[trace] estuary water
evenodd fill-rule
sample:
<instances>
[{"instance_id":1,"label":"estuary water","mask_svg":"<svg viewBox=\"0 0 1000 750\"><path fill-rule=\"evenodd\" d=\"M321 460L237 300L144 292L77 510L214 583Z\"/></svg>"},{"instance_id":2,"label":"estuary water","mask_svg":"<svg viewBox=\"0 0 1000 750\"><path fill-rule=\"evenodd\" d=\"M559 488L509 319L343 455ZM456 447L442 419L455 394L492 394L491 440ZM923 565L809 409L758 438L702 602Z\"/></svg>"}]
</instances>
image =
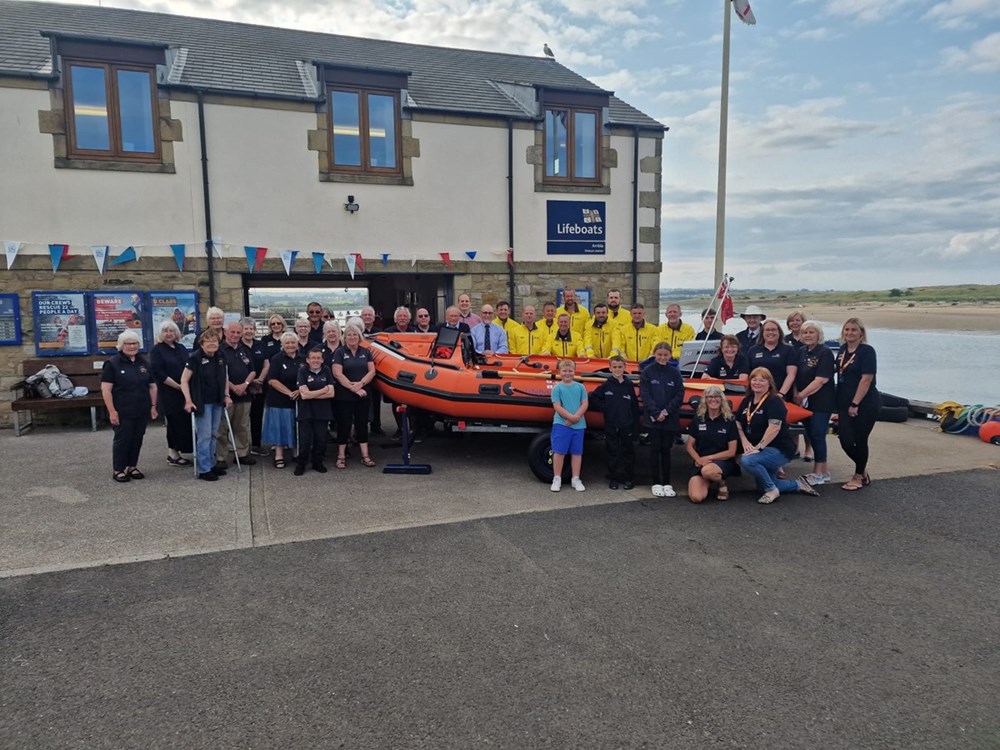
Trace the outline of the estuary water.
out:
<instances>
[{"instance_id":1,"label":"estuary water","mask_svg":"<svg viewBox=\"0 0 1000 750\"><path fill-rule=\"evenodd\" d=\"M968 405L977 404L989 406L1000 406L1000 334L987 332L952 332L933 330L905 330L868 327L868 340L878 354L878 387L882 391L911 399L932 402L953 401ZM843 322L820 320L827 340L837 340ZM734 318L722 329L727 333L734 333L745 327L739 318ZM683 310L683 319L689 322L698 320L699 310Z\"/></svg>"}]
</instances>

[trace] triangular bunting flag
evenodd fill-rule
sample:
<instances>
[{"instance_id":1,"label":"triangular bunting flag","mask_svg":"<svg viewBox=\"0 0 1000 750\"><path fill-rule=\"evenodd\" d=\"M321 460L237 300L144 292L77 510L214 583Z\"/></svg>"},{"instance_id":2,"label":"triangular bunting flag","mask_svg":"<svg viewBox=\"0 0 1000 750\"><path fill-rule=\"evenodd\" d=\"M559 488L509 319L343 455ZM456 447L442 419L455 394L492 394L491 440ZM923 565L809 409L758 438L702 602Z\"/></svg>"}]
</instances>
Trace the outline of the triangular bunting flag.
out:
<instances>
[{"instance_id":1,"label":"triangular bunting flag","mask_svg":"<svg viewBox=\"0 0 1000 750\"><path fill-rule=\"evenodd\" d=\"M514 265L514 252L512 247L507 250L507 262L512 268Z\"/></svg>"},{"instance_id":2,"label":"triangular bunting flag","mask_svg":"<svg viewBox=\"0 0 1000 750\"><path fill-rule=\"evenodd\" d=\"M390 253L382 253L381 256L381 261L383 266L387 266L389 261Z\"/></svg>"},{"instance_id":3,"label":"triangular bunting flag","mask_svg":"<svg viewBox=\"0 0 1000 750\"><path fill-rule=\"evenodd\" d=\"M23 245L23 243L16 241L5 241L4 245L5 245L7 268L9 271L20 249Z\"/></svg>"},{"instance_id":4,"label":"triangular bunting flag","mask_svg":"<svg viewBox=\"0 0 1000 750\"><path fill-rule=\"evenodd\" d=\"M97 267L100 273L103 275L106 269L107 260L109 252L109 246L105 245L101 246L92 246L92 253Z\"/></svg>"},{"instance_id":5,"label":"triangular bunting flag","mask_svg":"<svg viewBox=\"0 0 1000 750\"><path fill-rule=\"evenodd\" d=\"M440 252L439 254L442 261L447 270L451 270L451 261L450 252Z\"/></svg>"},{"instance_id":6,"label":"triangular bunting flag","mask_svg":"<svg viewBox=\"0 0 1000 750\"><path fill-rule=\"evenodd\" d=\"M332 256L324 254L326 262L328 263L332 270L334 267L334 260Z\"/></svg>"},{"instance_id":7,"label":"triangular bunting flag","mask_svg":"<svg viewBox=\"0 0 1000 750\"><path fill-rule=\"evenodd\" d=\"M252 273L259 271L267 254L267 247L244 246L245 254L247 261L249 272Z\"/></svg>"},{"instance_id":8,"label":"triangular bunting flag","mask_svg":"<svg viewBox=\"0 0 1000 750\"><path fill-rule=\"evenodd\" d=\"M291 268L294 263L298 253L296 250L281 250L281 259L286 271L286 276L291 274L290 273Z\"/></svg>"},{"instance_id":9,"label":"triangular bunting flag","mask_svg":"<svg viewBox=\"0 0 1000 750\"><path fill-rule=\"evenodd\" d=\"M470 261L475 260L477 253L477 251L465 251L466 256L468 257Z\"/></svg>"},{"instance_id":10,"label":"triangular bunting flag","mask_svg":"<svg viewBox=\"0 0 1000 750\"><path fill-rule=\"evenodd\" d=\"M325 254L318 252L313 252L312 257L314 268L316 274L320 274L322 269L322 265L324 261Z\"/></svg>"},{"instance_id":11,"label":"triangular bunting flag","mask_svg":"<svg viewBox=\"0 0 1000 750\"><path fill-rule=\"evenodd\" d=\"M355 253L354 255L355 257L357 270L361 272L365 272L363 259L361 253Z\"/></svg>"},{"instance_id":12,"label":"triangular bunting flag","mask_svg":"<svg viewBox=\"0 0 1000 750\"><path fill-rule=\"evenodd\" d=\"M417 259L415 255L411 255L411 267L415 267L417 262Z\"/></svg>"},{"instance_id":13,"label":"triangular bunting flag","mask_svg":"<svg viewBox=\"0 0 1000 750\"><path fill-rule=\"evenodd\" d=\"M350 253L345 254L345 259L352 281L355 277L355 274L357 258L356 254Z\"/></svg>"},{"instance_id":14,"label":"triangular bunting flag","mask_svg":"<svg viewBox=\"0 0 1000 750\"><path fill-rule=\"evenodd\" d=\"M223 259L224 253L224 244L222 239L212 239L207 242L211 246L211 250L215 252L217 258Z\"/></svg>"},{"instance_id":15,"label":"triangular bunting flag","mask_svg":"<svg viewBox=\"0 0 1000 750\"><path fill-rule=\"evenodd\" d=\"M136 251L133 246L129 246L116 257L110 261L109 266L113 267L127 263L137 261L138 259Z\"/></svg>"},{"instance_id":16,"label":"triangular bunting flag","mask_svg":"<svg viewBox=\"0 0 1000 750\"><path fill-rule=\"evenodd\" d=\"M180 244L171 244L170 247L179 271L183 272L186 252L186 245L182 243Z\"/></svg>"},{"instance_id":17,"label":"triangular bunting flag","mask_svg":"<svg viewBox=\"0 0 1000 750\"><path fill-rule=\"evenodd\" d=\"M68 245L56 244L50 244L49 249L53 272L57 272L61 261L68 252Z\"/></svg>"}]
</instances>

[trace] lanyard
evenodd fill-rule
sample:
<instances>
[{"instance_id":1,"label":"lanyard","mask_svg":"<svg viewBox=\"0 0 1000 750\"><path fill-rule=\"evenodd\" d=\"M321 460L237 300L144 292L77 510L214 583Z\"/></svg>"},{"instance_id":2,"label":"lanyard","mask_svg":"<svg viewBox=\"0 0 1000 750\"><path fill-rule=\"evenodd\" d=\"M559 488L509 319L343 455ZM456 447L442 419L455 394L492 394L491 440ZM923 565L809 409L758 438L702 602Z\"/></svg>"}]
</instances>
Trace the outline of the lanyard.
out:
<instances>
[{"instance_id":1,"label":"lanyard","mask_svg":"<svg viewBox=\"0 0 1000 750\"><path fill-rule=\"evenodd\" d=\"M857 354L857 350L851 354L850 358L845 362L846 350L840 354L840 360L838 364L839 368L839 373L842 377L846 370L853 362Z\"/></svg>"},{"instance_id":2,"label":"lanyard","mask_svg":"<svg viewBox=\"0 0 1000 750\"><path fill-rule=\"evenodd\" d=\"M749 426L753 418L760 409L764 404L768 398L770 394L767 394L761 401L756 404L756 408L751 409L752 403L748 405L745 411L747 418L747 422L748 426Z\"/></svg>"}]
</instances>

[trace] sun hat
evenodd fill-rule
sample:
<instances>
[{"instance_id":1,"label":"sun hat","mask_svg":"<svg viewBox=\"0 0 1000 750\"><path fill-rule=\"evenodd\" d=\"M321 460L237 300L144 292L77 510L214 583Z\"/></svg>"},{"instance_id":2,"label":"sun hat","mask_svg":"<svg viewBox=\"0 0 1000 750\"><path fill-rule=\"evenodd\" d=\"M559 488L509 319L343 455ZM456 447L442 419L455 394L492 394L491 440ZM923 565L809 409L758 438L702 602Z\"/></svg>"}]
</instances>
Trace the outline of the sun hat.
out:
<instances>
[{"instance_id":1,"label":"sun hat","mask_svg":"<svg viewBox=\"0 0 1000 750\"><path fill-rule=\"evenodd\" d=\"M743 313L740 313L740 317L745 318L748 316L759 316L762 320L766 319L766 315L758 306L754 305L749 305Z\"/></svg>"}]
</instances>

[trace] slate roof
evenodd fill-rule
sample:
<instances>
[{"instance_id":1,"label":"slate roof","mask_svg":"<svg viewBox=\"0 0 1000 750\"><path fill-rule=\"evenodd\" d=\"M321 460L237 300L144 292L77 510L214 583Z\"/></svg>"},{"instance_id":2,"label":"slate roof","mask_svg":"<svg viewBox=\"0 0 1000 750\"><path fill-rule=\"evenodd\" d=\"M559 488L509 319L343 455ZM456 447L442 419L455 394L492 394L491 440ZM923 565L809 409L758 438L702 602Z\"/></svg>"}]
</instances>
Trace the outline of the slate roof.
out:
<instances>
[{"instance_id":1,"label":"slate roof","mask_svg":"<svg viewBox=\"0 0 1000 750\"><path fill-rule=\"evenodd\" d=\"M0 75L52 75L50 41L40 33L152 43L187 49L186 61L176 85L266 97L310 100L296 61L317 62L409 71L409 109L481 114L524 119L534 116L492 81L598 92L602 89L556 61L545 58L409 44L124 9L13 0L0 0ZM609 112L611 123L663 130L662 124L611 94Z\"/></svg>"}]
</instances>

